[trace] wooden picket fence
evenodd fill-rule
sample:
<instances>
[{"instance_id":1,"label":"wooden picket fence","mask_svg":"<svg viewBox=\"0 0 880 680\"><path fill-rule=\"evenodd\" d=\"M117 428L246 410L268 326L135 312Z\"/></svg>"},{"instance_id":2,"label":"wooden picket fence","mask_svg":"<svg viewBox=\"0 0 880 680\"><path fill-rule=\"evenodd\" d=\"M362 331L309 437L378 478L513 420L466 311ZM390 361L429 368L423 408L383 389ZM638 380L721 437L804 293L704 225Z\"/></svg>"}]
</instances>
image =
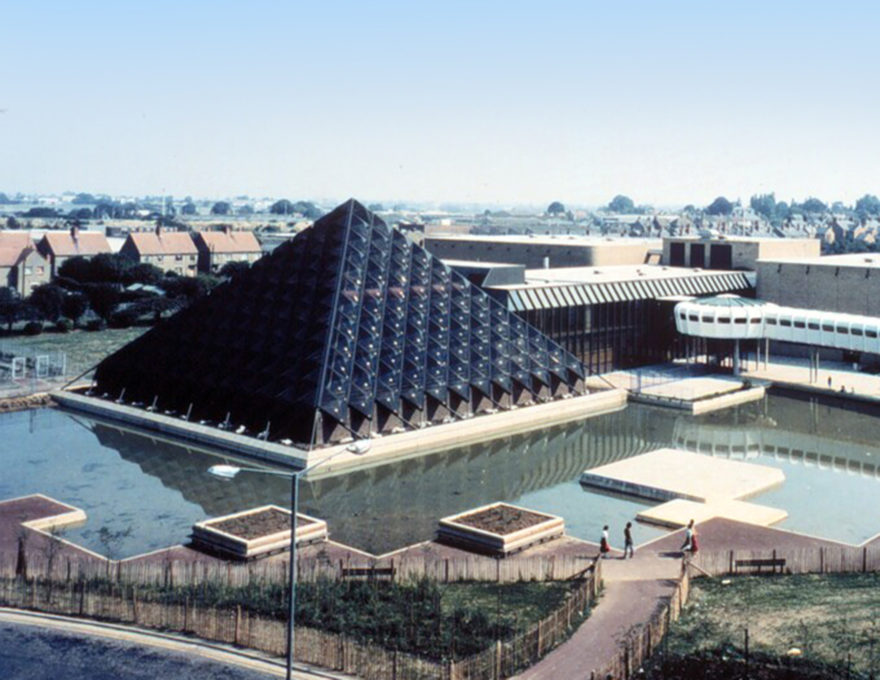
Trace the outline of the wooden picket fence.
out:
<instances>
[{"instance_id":1,"label":"wooden picket fence","mask_svg":"<svg viewBox=\"0 0 880 680\"><path fill-rule=\"evenodd\" d=\"M784 548L767 550L699 551L693 558L694 564L702 571L714 576L737 574L769 573L773 570L769 566L760 568L737 566L737 562L756 561L784 561L784 566L775 568L777 573L803 574L808 573L863 573L880 571L880 547L857 547L840 545L842 546L819 546L803 548Z\"/></svg>"},{"instance_id":2,"label":"wooden picket fence","mask_svg":"<svg viewBox=\"0 0 880 680\"><path fill-rule=\"evenodd\" d=\"M23 575L63 581L96 578L109 578L122 583L145 585L180 586L211 582L233 587L241 587L253 583L285 583L289 580L287 560L262 560L246 563L167 560L163 561L117 561L60 554L50 559L44 550L30 550L24 555L8 554L0 555L0 579ZM574 578L590 569L595 556L585 555L559 555L497 559L478 555L458 556L454 558L440 558L428 555L386 559L364 557L334 560L310 558L297 560L298 582L312 582L322 579L338 580L351 577L353 571L369 578L373 574L381 575L390 574L394 580L410 581L421 577L443 583L463 581L482 581L503 583L525 581L553 581Z\"/></svg>"},{"instance_id":3,"label":"wooden picket fence","mask_svg":"<svg viewBox=\"0 0 880 680\"><path fill-rule=\"evenodd\" d=\"M199 606L193 599L175 603L147 601L139 590L141 583L106 579L107 567L93 575L94 582L83 571L76 574L72 563L59 568L59 572L72 577L51 579L0 574L0 605L71 616L132 624L140 627L192 634L203 639L238 645L281 656L286 653L286 622L255 615L239 607L225 609ZM509 640L498 641L493 648L464 659L435 662L409 654L353 641L345 636L297 626L295 656L298 661L358 676L367 680L500 680L535 662L571 634L574 623L587 613L597 599L601 577L601 562L595 561L560 608L525 632ZM120 565L110 564L110 574Z\"/></svg>"},{"instance_id":4,"label":"wooden picket fence","mask_svg":"<svg viewBox=\"0 0 880 680\"><path fill-rule=\"evenodd\" d=\"M594 680L603 680L608 677L629 679L660 645L669 628L679 617L688 598L690 577L707 574L713 576L783 573L790 574L821 573L862 573L880 571L880 548L842 546L816 546L807 548L758 550L700 551L692 558L694 567L684 570L668 602L659 608L646 623L631 630L622 641L619 652L605 667L592 671L590 677ZM762 563L761 567L755 566L756 561Z\"/></svg>"}]
</instances>

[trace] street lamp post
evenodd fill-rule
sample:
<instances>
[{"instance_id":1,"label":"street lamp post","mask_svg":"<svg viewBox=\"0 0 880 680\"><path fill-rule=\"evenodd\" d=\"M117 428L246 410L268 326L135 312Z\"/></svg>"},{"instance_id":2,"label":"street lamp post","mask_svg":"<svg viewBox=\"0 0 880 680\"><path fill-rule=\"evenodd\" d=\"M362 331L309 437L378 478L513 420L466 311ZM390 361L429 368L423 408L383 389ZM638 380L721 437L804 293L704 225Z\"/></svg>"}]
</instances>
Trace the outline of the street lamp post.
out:
<instances>
[{"instance_id":1,"label":"street lamp post","mask_svg":"<svg viewBox=\"0 0 880 680\"><path fill-rule=\"evenodd\" d=\"M292 675L294 656L297 571L296 567L297 555L296 535L299 497L299 477L320 465L345 452L361 455L367 453L371 447L369 440L358 440L345 449L341 449L295 472L285 472L252 467L245 467L222 464L212 466L207 470L210 474L223 479L231 480L241 472L251 472L276 476L289 477L291 482L291 496L290 505L291 511L290 528L289 587L290 591L289 602L289 614L287 638L286 680L292 680Z\"/></svg>"}]
</instances>

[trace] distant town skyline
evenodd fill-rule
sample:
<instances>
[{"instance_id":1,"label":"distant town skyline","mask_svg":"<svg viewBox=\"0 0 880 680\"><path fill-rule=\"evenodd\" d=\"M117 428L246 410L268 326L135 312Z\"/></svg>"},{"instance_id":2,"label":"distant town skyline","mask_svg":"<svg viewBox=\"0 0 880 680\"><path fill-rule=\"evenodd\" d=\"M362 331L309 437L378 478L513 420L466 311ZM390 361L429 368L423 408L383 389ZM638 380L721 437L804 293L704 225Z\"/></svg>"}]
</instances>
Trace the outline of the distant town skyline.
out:
<instances>
[{"instance_id":1,"label":"distant town skyline","mask_svg":"<svg viewBox=\"0 0 880 680\"><path fill-rule=\"evenodd\" d=\"M613 7L595 3L325 3L210 3L199 0L183 4L157 2L140 4L35 2L4 6L4 39L0 45L0 153L0 191L38 193L71 191L213 197L243 194L333 201L351 196L372 200L517 205L604 205L618 192L653 206L707 205L718 194L734 200L772 191L783 201L814 197L851 203L865 193L880 193L880 140L873 130L880 97L872 86L880 48L872 33L880 11L873 3L747 2L724 4L635 2Z\"/></svg>"}]
</instances>

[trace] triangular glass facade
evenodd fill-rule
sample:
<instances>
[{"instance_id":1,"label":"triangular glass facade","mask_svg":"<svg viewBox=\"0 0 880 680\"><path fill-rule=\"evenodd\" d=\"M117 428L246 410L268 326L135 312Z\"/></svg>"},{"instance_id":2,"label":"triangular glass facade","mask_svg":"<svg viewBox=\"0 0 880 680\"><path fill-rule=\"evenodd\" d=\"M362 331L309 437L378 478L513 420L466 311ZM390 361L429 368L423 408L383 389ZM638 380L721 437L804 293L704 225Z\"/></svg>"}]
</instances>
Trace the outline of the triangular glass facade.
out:
<instances>
[{"instance_id":1,"label":"triangular glass facade","mask_svg":"<svg viewBox=\"0 0 880 680\"><path fill-rule=\"evenodd\" d=\"M159 410L191 411L191 419L246 425L252 432L268 429L270 438L322 444L383 432L407 430L584 392L582 363L506 308L352 199L258 262L249 270L106 359L97 370L98 389L116 398L124 388L126 401L156 402Z\"/></svg>"}]
</instances>

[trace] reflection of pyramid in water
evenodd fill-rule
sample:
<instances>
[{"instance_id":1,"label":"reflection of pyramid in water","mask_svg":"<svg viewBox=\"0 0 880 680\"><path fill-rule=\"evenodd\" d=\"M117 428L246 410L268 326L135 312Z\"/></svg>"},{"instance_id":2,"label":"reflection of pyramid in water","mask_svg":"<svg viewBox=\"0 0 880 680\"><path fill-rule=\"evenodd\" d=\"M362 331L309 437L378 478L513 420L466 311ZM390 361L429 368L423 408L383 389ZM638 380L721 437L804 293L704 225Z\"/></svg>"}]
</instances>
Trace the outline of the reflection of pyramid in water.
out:
<instances>
[{"instance_id":1,"label":"reflection of pyramid in water","mask_svg":"<svg viewBox=\"0 0 880 680\"><path fill-rule=\"evenodd\" d=\"M583 392L583 365L574 357L422 249L353 200L343 204L237 278L106 359L98 368L97 379L100 390L149 403L158 395L159 408L186 411L192 403L193 418L221 421L230 413L232 422L260 431L270 422L270 437L322 443L375 432L409 429Z\"/></svg>"}]
</instances>

